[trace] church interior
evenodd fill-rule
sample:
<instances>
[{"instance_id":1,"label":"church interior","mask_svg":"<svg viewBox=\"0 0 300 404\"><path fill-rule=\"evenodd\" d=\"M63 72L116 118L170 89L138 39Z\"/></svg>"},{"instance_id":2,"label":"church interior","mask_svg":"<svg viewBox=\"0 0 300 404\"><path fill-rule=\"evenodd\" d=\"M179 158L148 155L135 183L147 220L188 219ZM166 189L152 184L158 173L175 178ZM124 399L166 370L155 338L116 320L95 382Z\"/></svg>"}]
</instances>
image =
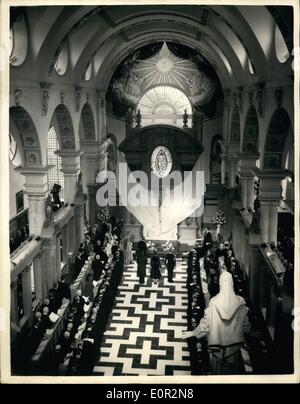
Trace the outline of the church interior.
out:
<instances>
[{"instance_id":1,"label":"church interior","mask_svg":"<svg viewBox=\"0 0 300 404\"><path fill-rule=\"evenodd\" d=\"M68 6L11 6L9 26L9 236L10 264L10 361L11 375L34 376L173 376L238 374L245 375L290 374L294 372L294 336L292 327L294 300L294 81L293 58L293 8L288 6L164 5L104 5ZM171 183L174 200L165 202L166 179L176 172L182 179L184 173L202 172L202 188L194 199L189 194L179 198L179 184ZM155 179L156 206L141 206L129 198L126 204L126 187L141 186L140 191L150 191L150 183L144 184L144 176ZM109 185L112 177L118 180L114 196ZM133 182L123 184L125 167ZM99 195L105 196L106 204L99 203Z\"/></svg>"}]
</instances>

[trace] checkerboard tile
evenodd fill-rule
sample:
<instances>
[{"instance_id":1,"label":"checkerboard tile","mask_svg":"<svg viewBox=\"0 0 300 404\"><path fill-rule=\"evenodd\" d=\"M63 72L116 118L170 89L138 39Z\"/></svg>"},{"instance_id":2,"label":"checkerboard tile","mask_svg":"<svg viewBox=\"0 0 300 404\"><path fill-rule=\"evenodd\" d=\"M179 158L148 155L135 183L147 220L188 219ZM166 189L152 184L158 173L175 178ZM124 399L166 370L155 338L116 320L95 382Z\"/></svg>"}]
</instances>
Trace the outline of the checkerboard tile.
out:
<instances>
[{"instance_id":1,"label":"checkerboard tile","mask_svg":"<svg viewBox=\"0 0 300 404\"><path fill-rule=\"evenodd\" d=\"M188 302L186 286L186 264L178 259L172 284L167 281L167 271L165 270L158 286L152 283L148 277L146 285L139 285L136 264L125 266L123 279L119 287L114 308L100 348L100 357L93 370L93 375L186 375L191 374L189 353L187 342L180 338L180 332L187 329L187 306ZM150 269L148 264L146 273L150 274Z\"/></svg>"}]
</instances>

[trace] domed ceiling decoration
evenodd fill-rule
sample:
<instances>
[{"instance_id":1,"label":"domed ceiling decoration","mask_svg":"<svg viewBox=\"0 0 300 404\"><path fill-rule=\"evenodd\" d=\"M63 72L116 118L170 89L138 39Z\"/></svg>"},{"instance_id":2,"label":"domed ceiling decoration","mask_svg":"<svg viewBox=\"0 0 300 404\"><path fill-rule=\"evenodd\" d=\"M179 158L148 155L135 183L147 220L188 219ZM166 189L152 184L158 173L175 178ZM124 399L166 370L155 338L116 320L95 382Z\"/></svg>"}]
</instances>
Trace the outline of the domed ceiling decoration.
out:
<instances>
[{"instance_id":1,"label":"domed ceiling decoration","mask_svg":"<svg viewBox=\"0 0 300 404\"><path fill-rule=\"evenodd\" d=\"M120 116L124 116L129 107L135 109L142 96L150 89L159 86L167 86L179 89L186 95L193 106L204 113L209 117L214 116L216 112L220 112L223 96L220 83L217 75L213 68L206 59L191 49L182 45L164 42L152 45L148 45L139 49L124 60L112 77L107 95L107 100L108 106L115 115Z\"/></svg>"}]
</instances>

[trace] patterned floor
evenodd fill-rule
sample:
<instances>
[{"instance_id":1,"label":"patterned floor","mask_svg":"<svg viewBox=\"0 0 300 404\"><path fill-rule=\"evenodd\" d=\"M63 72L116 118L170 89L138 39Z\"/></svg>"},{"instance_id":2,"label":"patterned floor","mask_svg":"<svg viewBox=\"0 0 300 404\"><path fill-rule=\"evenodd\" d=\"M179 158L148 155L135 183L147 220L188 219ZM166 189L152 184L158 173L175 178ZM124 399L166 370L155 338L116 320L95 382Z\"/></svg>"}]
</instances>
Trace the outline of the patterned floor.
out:
<instances>
[{"instance_id":1,"label":"patterned floor","mask_svg":"<svg viewBox=\"0 0 300 404\"><path fill-rule=\"evenodd\" d=\"M166 270L164 270L159 285L152 284L148 277L146 285L139 285L138 278L136 274L136 263L125 267L123 280L119 287L116 303L112 313L112 317L104 336L101 348L101 357L94 368L93 375L190 375L190 361L188 347L185 340L180 339L180 332L187 329L187 317L186 264L178 258L173 283L168 283ZM151 271L148 265L147 274Z\"/></svg>"}]
</instances>

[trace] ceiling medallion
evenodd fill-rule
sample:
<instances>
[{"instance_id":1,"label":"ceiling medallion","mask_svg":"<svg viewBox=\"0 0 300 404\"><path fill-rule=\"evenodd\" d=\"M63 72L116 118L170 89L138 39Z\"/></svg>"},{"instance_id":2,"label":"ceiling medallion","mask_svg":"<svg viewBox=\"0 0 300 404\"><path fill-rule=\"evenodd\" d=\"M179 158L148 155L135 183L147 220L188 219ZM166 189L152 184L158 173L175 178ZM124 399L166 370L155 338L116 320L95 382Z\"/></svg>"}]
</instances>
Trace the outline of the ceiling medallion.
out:
<instances>
[{"instance_id":1,"label":"ceiling medallion","mask_svg":"<svg viewBox=\"0 0 300 404\"><path fill-rule=\"evenodd\" d=\"M165 74L169 72L174 66L174 64L172 60L166 57L162 57L156 64L156 68L162 73Z\"/></svg>"}]
</instances>

